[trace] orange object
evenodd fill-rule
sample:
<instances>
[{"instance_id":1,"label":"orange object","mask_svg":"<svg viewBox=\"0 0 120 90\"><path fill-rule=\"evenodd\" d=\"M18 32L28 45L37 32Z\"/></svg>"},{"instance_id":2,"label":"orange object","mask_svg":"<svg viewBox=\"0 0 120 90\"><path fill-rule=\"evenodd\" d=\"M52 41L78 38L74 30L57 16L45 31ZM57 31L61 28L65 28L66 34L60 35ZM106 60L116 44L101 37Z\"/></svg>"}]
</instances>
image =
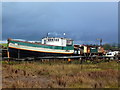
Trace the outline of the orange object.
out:
<instances>
[{"instance_id":1,"label":"orange object","mask_svg":"<svg viewBox=\"0 0 120 90\"><path fill-rule=\"evenodd\" d=\"M87 51L87 53L90 53L90 48L88 46Z\"/></svg>"},{"instance_id":2,"label":"orange object","mask_svg":"<svg viewBox=\"0 0 120 90\"><path fill-rule=\"evenodd\" d=\"M70 57L68 60L69 61L71 61Z\"/></svg>"}]
</instances>

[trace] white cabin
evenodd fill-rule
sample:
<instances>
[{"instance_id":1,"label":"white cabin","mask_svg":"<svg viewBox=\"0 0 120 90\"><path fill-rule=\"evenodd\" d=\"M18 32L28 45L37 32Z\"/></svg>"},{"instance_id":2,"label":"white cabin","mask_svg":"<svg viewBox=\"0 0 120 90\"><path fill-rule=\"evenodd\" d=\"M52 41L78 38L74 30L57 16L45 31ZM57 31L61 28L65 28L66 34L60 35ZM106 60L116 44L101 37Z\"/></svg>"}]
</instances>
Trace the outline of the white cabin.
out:
<instances>
[{"instance_id":1,"label":"white cabin","mask_svg":"<svg viewBox=\"0 0 120 90\"><path fill-rule=\"evenodd\" d=\"M73 44L73 40L65 38L51 37L47 37L42 39L42 44L52 45L59 46L72 46Z\"/></svg>"}]
</instances>

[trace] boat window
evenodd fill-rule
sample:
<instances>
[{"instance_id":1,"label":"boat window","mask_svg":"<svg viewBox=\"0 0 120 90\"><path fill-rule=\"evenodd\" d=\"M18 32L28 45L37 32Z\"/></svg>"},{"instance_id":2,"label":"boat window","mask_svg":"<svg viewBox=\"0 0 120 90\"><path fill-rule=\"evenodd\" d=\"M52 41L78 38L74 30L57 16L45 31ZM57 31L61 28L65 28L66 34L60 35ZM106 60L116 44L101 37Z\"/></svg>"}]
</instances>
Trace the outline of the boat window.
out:
<instances>
[{"instance_id":1,"label":"boat window","mask_svg":"<svg viewBox=\"0 0 120 90\"><path fill-rule=\"evenodd\" d=\"M59 39L48 39L48 41L59 41Z\"/></svg>"},{"instance_id":2,"label":"boat window","mask_svg":"<svg viewBox=\"0 0 120 90\"><path fill-rule=\"evenodd\" d=\"M113 55L111 53L107 53L107 55Z\"/></svg>"}]
</instances>

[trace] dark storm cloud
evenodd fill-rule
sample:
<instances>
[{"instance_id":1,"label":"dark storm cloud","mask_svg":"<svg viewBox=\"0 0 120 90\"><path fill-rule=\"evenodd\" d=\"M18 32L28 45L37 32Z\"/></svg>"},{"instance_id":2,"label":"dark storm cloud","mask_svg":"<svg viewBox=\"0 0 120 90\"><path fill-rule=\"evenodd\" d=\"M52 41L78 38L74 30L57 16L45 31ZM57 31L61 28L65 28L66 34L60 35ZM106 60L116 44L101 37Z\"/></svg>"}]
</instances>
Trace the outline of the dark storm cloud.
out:
<instances>
[{"instance_id":1,"label":"dark storm cloud","mask_svg":"<svg viewBox=\"0 0 120 90\"><path fill-rule=\"evenodd\" d=\"M66 36L71 38L75 40L76 41L87 41L85 42L91 41L95 41L97 37L98 38L104 38L102 39L106 42L117 42L117 24L117 3L112 3L114 2L108 3L104 3L106 2L100 3L101 2L97 3L93 2L87 3L80 2L74 3L75 2L68 3L70 2L54 3L53 2L47 3L40 2L38 3L28 3L30 2L24 3L26 2L20 3L10 3L6 2L8 3L3 3L3 23L2 21L3 29L3 39L7 39L8 37L13 38L18 38L30 40L39 40L43 37L46 36L47 32L55 32L62 33L66 32Z\"/></svg>"}]
</instances>

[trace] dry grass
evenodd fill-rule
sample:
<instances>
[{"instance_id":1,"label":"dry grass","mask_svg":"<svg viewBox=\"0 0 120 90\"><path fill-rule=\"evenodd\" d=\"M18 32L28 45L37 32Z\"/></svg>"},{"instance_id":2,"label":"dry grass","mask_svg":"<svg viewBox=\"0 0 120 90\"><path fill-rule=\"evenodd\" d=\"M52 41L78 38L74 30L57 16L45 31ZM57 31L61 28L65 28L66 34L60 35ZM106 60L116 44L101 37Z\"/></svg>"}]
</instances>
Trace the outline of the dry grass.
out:
<instances>
[{"instance_id":1,"label":"dry grass","mask_svg":"<svg viewBox=\"0 0 120 90\"><path fill-rule=\"evenodd\" d=\"M108 62L95 64L59 64L61 63L52 64L46 63L48 64L42 64L39 62L35 62L29 63L25 62L21 63L14 63L10 64L4 63L3 66L3 88L118 88L118 63L117 63L113 61L112 62Z\"/></svg>"}]
</instances>

